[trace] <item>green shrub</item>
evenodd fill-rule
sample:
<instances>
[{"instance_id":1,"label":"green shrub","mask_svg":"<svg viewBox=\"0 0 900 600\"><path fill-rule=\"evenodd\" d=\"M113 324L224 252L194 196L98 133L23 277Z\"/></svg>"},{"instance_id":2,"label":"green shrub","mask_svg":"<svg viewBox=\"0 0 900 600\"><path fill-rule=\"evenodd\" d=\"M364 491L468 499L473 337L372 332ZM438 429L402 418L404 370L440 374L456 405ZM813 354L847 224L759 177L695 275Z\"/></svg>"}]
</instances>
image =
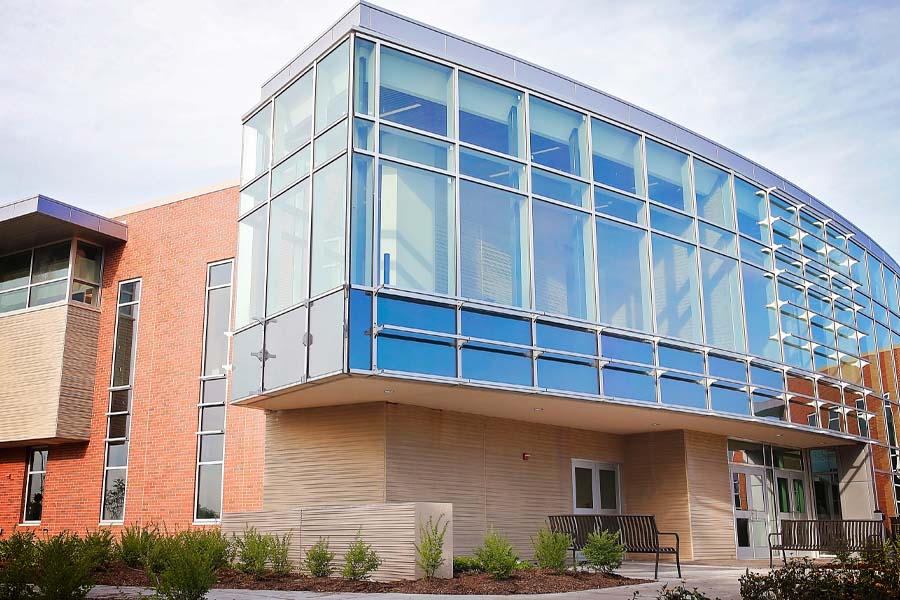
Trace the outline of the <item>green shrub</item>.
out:
<instances>
[{"instance_id":1,"label":"green shrub","mask_svg":"<svg viewBox=\"0 0 900 600\"><path fill-rule=\"evenodd\" d=\"M681 585L671 588L665 585L657 591L656 600L714 600L697 589L698 588L689 589ZM636 598L639 592L635 592ZM719 600L717 597L715 600Z\"/></svg>"},{"instance_id":2,"label":"green shrub","mask_svg":"<svg viewBox=\"0 0 900 600\"><path fill-rule=\"evenodd\" d=\"M453 570L454 576L463 573L474 573L483 572L483 568L477 558L461 556L459 557L454 557L453 562Z\"/></svg>"},{"instance_id":3,"label":"green shrub","mask_svg":"<svg viewBox=\"0 0 900 600\"><path fill-rule=\"evenodd\" d=\"M35 596L33 585L37 576L37 567L38 561L36 539L31 531L17 531L5 539L0 539L0 562L6 565L0 568L0 600L27 600Z\"/></svg>"},{"instance_id":4,"label":"green shrub","mask_svg":"<svg viewBox=\"0 0 900 600\"><path fill-rule=\"evenodd\" d=\"M421 568L426 579L432 578L437 570L444 564L445 560L443 556L445 537L449 523L445 523L441 526L444 515L440 515L435 523L430 516L426 524L420 524L419 533L420 542L415 545L417 554L416 565Z\"/></svg>"},{"instance_id":5,"label":"green shrub","mask_svg":"<svg viewBox=\"0 0 900 600\"><path fill-rule=\"evenodd\" d=\"M364 580L383 563L371 545L365 543L362 537L361 530L357 534L356 539L350 545L344 557L345 565L342 572L342 576L346 579L355 580Z\"/></svg>"},{"instance_id":6,"label":"green shrub","mask_svg":"<svg viewBox=\"0 0 900 600\"><path fill-rule=\"evenodd\" d=\"M220 533L212 531L184 531L172 536L165 536L158 539L154 546L154 552L159 558L160 570L158 574L151 575L151 581L156 590L158 597L167 600L203 600L216 578L216 571L227 563L228 547L227 541Z\"/></svg>"},{"instance_id":7,"label":"green shrub","mask_svg":"<svg viewBox=\"0 0 900 600\"><path fill-rule=\"evenodd\" d=\"M486 532L481 545L474 549L474 553L476 558L484 571L490 574L497 580L510 578L520 558L514 551L506 536L502 535L492 527Z\"/></svg>"},{"instance_id":8,"label":"green shrub","mask_svg":"<svg viewBox=\"0 0 900 600\"><path fill-rule=\"evenodd\" d=\"M614 534L604 530L599 534L592 531L588 536L582 551L588 565L597 572L608 574L620 567L624 559L625 549L619 542L619 536L618 532Z\"/></svg>"},{"instance_id":9,"label":"green shrub","mask_svg":"<svg viewBox=\"0 0 900 600\"><path fill-rule=\"evenodd\" d=\"M329 546L327 538L320 538L317 542L307 550L304 560L304 565L307 572L314 577L328 577L332 575L334 571L333 562L335 554L329 550Z\"/></svg>"},{"instance_id":10,"label":"green shrub","mask_svg":"<svg viewBox=\"0 0 900 600\"><path fill-rule=\"evenodd\" d=\"M566 569L566 562L569 550L573 543L572 535L562 532L554 532L542 526L537 533L537 537L530 538L534 549L534 557L539 567L550 569L557 573L563 573Z\"/></svg>"},{"instance_id":11,"label":"green shrub","mask_svg":"<svg viewBox=\"0 0 900 600\"><path fill-rule=\"evenodd\" d=\"M292 533L290 532L281 536L273 536L273 542L271 551L270 562L272 570L275 574L282 575L287 575L293 570L293 566L289 558L289 552L292 539Z\"/></svg>"},{"instance_id":12,"label":"green shrub","mask_svg":"<svg viewBox=\"0 0 900 600\"><path fill-rule=\"evenodd\" d=\"M247 526L240 537L235 536L234 541L236 549L237 569L256 578L261 578L267 573L267 566L271 558L274 542L274 536L259 533L255 527Z\"/></svg>"},{"instance_id":13,"label":"green shrub","mask_svg":"<svg viewBox=\"0 0 900 600\"><path fill-rule=\"evenodd\" d=\"M76 535L65 531L37 542L37 560L40 567L35 582L40 591L37 597L43 600L79 600L84 598L93 585L92 573L94 566L82 540Z\"/></svg>"},{"instance_id":14,"label":"green shrub","mask_svg":"<svg viewBox=\"0 0 900 600\"><path fill-rule=\"evenodd\" d=\"M153 524L142 526L135 523L125 527L120 537L118 547L119 558L128 566L132 568L146 568L146 560L150 554L153 546L159 537L159 528Z\"/></svg>"},{"instance_id":15,"label":"green shrub","mask_svg":"<svg viewBox=\"0 0 900 600\"><path fill-rule=\"evenodd\" d=\"M116 543L113 535L107 528L86 533L83 539L83 551L89 563L93 569L106 569L114 559L116 554Z\"/></svg>"}]
</instances>

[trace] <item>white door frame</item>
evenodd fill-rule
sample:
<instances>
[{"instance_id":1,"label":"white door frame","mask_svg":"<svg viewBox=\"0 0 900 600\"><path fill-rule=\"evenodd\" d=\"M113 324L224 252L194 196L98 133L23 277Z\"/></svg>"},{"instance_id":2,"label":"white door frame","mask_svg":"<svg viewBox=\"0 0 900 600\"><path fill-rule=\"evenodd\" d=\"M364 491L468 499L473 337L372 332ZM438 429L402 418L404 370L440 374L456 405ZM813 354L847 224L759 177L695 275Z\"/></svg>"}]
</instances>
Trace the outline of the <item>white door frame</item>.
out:
<instances>
[{"instance_id":1,"label":"white door frame","mask_svg":"<svg viewBox=\"0 0 900 600\"><path fill-rule=\"evenodd\" d=\"M617 514L621 512L622 504L622 490L620 465L613 463L609 463L585 459L571 459L572 503L573 514ZM580 508L576 507L576 480L575 473L576 468L590 469L592 473L592 502L593 508L589 509ZM616 508L601 508L601 501L599 471L614 471L616 486Z\"/></svg>"}]
</instances>

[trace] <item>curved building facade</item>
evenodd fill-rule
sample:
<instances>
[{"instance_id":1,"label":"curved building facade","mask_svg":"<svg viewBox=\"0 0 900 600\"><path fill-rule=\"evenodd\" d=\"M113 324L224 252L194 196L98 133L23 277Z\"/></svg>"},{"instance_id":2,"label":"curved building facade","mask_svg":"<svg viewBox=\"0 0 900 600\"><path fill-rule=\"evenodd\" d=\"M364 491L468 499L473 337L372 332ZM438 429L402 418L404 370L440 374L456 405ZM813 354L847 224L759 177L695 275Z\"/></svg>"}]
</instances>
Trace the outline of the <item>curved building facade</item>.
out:
<instances>
[{"instance_id":1,"label":"curved building facade","mask_svg":"<svg viewBox=\"0 0 900 600\"><path fill-rule=\"evenodd\" d=\"M457 553L472 548L487 525L498 525L526 552L528 537L548 514L609 512L654 513L665 529L680 531L692 558L760 558L780 520L796 518L871 518L896 514L900 472L895 429L900 302L897 263L853 224L786 180L725 148L641 109L528 63L364 3L360 4L263 87L263 101L245 117L233 338L232 403L268 410L263 508L426 501L452 503Z\"/></svg>"}]
</instances>

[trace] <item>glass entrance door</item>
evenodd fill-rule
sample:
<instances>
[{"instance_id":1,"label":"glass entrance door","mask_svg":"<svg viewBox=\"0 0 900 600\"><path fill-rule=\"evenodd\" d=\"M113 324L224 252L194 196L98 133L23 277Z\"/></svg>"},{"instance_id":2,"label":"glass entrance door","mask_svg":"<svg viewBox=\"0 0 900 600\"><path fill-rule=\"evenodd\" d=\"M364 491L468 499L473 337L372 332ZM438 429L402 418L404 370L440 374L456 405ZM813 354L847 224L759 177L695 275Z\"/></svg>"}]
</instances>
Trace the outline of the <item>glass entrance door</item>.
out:
<instances>
[{"instance_id":1,"label":"glass entrance door","mask_svg":"<svg viewBox=\"0 0 900 600\"><path fill-rule=\"evenodd\" d=\"M737 559L764 558L768 556L768 518L765 468L731 466L731 470L737 550Z\"/></svg>"},{"instance_id":2,"label":"glass entrance door","mask_svg":"<svg viewBox=\"0 0 900 600\"><path fill-rule=\"evenodd\" d=\"M777 516L779 526L782 520L800 520L808 518L807 500L803 474L775 469L775 485Z\"/></svg>"},{"instance_id":3,"label":"glass entrance door","mask_svg":"<svg viewBox=\"0 0 900 600\"><path fill-rule=\"evenodd\" d=\"M614 465L579 459L572 459L573 503L573 513L578 514L614 514L618 512L619 504L618 466Z\"/></svg>"}]
</instances>

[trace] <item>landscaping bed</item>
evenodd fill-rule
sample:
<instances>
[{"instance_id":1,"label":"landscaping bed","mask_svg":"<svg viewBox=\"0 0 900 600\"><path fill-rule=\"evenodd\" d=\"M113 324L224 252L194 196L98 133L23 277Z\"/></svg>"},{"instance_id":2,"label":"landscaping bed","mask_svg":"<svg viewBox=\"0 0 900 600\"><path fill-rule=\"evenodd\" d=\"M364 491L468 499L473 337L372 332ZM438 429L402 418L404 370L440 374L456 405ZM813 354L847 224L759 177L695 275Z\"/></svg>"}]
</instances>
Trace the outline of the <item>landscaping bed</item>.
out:
<instances>
[{"instance_id":1,"label":"landscaping bed","mask_svg":"<svg viewBox=\"0 0 900 600\"><path fill-rule=\"evenodd\" d=\"M329 577L312 577L295 574L283 575L267 575L260 579L232 569L221 569L213 587L221 589L238 589L362 593L450 594L455 595L490 594L533 594L558 593L647 583L647 580L632 579L613 574L592 573L584 571L559 575L547 569L518 570L509 579L497 580L485 573L462 573L451 579L425 579L414 581L377 582L365 580L358 581ZM96 585L149 587L151 582L143 570L130 568L121 562L110 564L105 570L95 573Z\"/></svg>"}]
</instances>

